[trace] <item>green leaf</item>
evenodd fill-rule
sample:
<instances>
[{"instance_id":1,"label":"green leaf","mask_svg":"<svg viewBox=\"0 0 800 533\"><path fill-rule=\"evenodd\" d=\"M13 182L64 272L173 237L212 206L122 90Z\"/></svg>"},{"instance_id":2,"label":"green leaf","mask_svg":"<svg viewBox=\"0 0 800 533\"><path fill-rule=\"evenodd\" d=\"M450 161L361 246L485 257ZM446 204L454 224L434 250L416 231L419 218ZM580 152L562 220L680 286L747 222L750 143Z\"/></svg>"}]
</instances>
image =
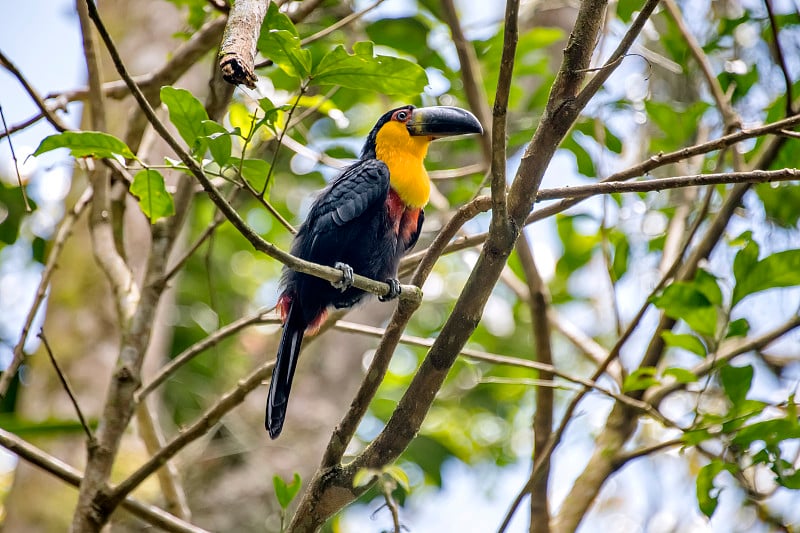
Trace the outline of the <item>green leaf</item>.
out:
<instances>
[{"instance_id":1,"label":"green leaf","mask_svg":"<svg viewBox=\"0 0 800 533\"><path fill-rule=\"evenodd\" d=\"M697 376L692 372L686 369L678 367L670 367L665 369L663 373L664 376L671 376L675 378L676 382L681 384L692 383L698 381Z\"/></svg>"},{"instance_id":2,"label":"green leaf","mask_svg":"<svg viewBox=\"0 0 800 533\"><path fill-rule=\"evenodd\" d=\"M741 273L746 267L739 264L739 271L736 270L736 260L733 266L737 282L734 288L732 302L734 306L745 297L757 292L773 288L800 285L800 249L793 249L780 252L770 255L754 264L749 265L746 275ZM737 258L749 248L747 246L737 254Z\"/></svg>"},{"instance_id":3,"label":"green leaf","mask_svg":"<svg viewBox=\"0 0 800 533\"><path fill-rule=\"evenodd\" d=\"M800 219L800 185L789 183L762 183L754 186L755 192L762 201L767 218L772 222L782 227L789 229L794 229ZM796 151L792 151L791 154L796 154Z\"/></svg>"},{"instance_id":4,"label":"green leaf","mask_svg":"<svg viewBox=\"0 0 800 533\"><path fill-rule=\"evenodd\" d=\"M638 390L643 390L655 385L660 384L660 381L655 377L657 372L656 367L643 367L634 371L625 378L622 389L625 393Z\"/></svg>"},{"instance_id":5,"label":"green leaf","mask_svg":"<svg viewBox=\"0 0 800 533\"><path fill-rule=\"evenodd\" d=\"M166 189L163 176L157 170L149 169L144 169L136 173L130 188L130 192L139 199L139 205L144 214L154 223L161 218L173 215L175 211L173 199L171 195Z\"/></svg>"},{"instance_id":6,"label":"green leaf","mask_svg":"<svg viewBox=\"0 0 800 533\"><path fill-rule=\"evenodd\" d=\"M581 136L581 133L576 130L569 137L565 138L560 147L570 152L574 155L578 172L584 176L594 179L597 175L596 169L592 158L588 151L576 140L575 136Z\"/></svg>"},{"instance_id":7,"label":"green leaf","mask_svg":"<svg viewBox=\"0 0 800 533\"><path fill-rule=\"evenodd\" d=\"M725 338L729 338L742 336L746 336L750 329L750 325L748 321L744 318L740 318L730 322L726 333Z\"/></svg>"},{"instance_id":8,"label":"green leaf","mask_svg":"<svg viewBox=\"0 0 800 533\"><path fill-rule=\"evenodd\" d=\"M294 473L293 481L291 483L287 484L280 476L276 475L273 478L273 483L277 500L282 509L287 509L292 500L295 498L298 493L301 486L301 478L298 473Z\"/></svg>"},{"instance_id":9,"label":"green leaf","mask_svg":"<svg viewBox=\"0 0 800 533\"><path fill-rule=\"evenodd\" d=\"M621 21L626 22L626 23L631 21L633 13L639 9L641 9L642 4L641 0L619 0L617 4L617 14Z\"/></svg>"},{"instance_id":10,"label":"green leaf","mask_svg":"<svg viewBox=\"0 0 800 533\"><path fill-rule=\"evenodd\" d=\"M205 120L200 123L205 134L197 139L205 152L205 148L210 152L213 159L220 167L225 166L231 158L232 146L232 141L229 132L221 125L211 120Z\"/></svg>"},{"instance_id":11,"label":"green leaf","mask_svg":"<svg viewBox=\"0 0 800 533\"><path fill-rule=\"evenodd\" d=\"M733 271L737 284L746 280L749 276L750 272L757 263L759 254L759 246L752 238L751 232L747 232L735 240L744 240L744 245L735 256L733 264Z\"/></svg>"},{"instance_id":12,"label":"green leaf","mask_svg":"<svg viewBox=\"0 0 800 533\"><path fill-rule=\"evenodd\" d=\"M614 252L612 264L612 272L615 280L619 280L627 272L630 253L630 247L627 239L625 235L620 233L620 237L613 239L614 245Z\"/></svg>"},{"instance_id":13,"label":"green leaf","mask_svg":"<svg viewBox=\"0 0 800 533\"><path fill-rule=\"evenodd\" d=\"M689 334L676 334L670 331L664 331L661 335L667 345L667 346L679 348L686 350L702 357L707 356L707 351L705 346L700 339L693 335Z\"/></svg>"},{"instance_id":14,"label":"green leaf","mask_svg":"<svg viewBox=\"0 0 800 533\"><path fill-rule=\"evenodd\" d=\"M710 303L718 306L722 304L722 293L715 276L703 269L698 269L693 282L694 286L707 297Z\"/></svg>"},{"instance_id":15,"label":"green leaf","mask_svg":"<svg viewBox=\"0 0 800 533\"><path fill-rule=\"evenodd\" d=\"M706 336L713 337L716 330L717 320L717 310L706 294L697 288L693 282L677 282L670 285L659 295L653 298L654 305L664 311L667 316L676 319L682 319L695 331Z\"/></svg>"},{"instance_id":16,"label":"green leaf","mask_svg":"<svg viewBox=\"0 0 800 533\"><path fill-rule=\"evenodd\" d=\"M696 133L697 125L706 111L710 106L707 102L699 101L687 106L678 106L674 103L659 102L648 99L644 102L649 122L650 120L660 129L662 134L660 138L655 134L651 140L651 151L655 152L662 151L671 151L681 146L687 138L692 138ZM682 41L680 46L686 46Z\"/></svg>"},{"instance_id":17,"label":"green leaf","mask_svg":"<svg viewBox=\"0 0 800 533\"><path fill-rule=\"evenodd\" d=\"M135 159L135 155L123 141L107 133L91 131L67 131L57 134L51 135L43 139L33 154L35 156L60 148L68 148L73 157L112 158L119 155L127 159Z\"/></svg>"},{"instance_id":18,"label":"green leaf","mask_svg":"<svg viewBox=\"0 0 800 533\"><path fill-rule=\"evenodd\" d=\"M194 148L196 139L206 134L203 122L210 120L202 103L192 95L189 91L169 86L163 86L160 94L161 100L168 109L170 120L189 147Z\"/></svg>"},{"instance_id":19,"label":"green leaf","mask_svg":"<svg viewBox=\"0 0 800 533\"><path fill-rule=\"evenodd\" d=\"M260 192L263 188L265 184L265 181L269 173L270 165L265 161L261 159L243 159L241 169L242 176L255 190Z\"/></svg>"},{"instance_id":20,"label":"green leaf","mask_svg":"<svg viewBox=\"0 0 800 533\"><path fill-rule=\"evenodd\" d=\"M800 425L796 419L782 418L778 418L754 423L742 428L732 440L733 444L744 447L748 447L752 443L758 441L763 441L767 447L773 447L788 439L796 439L800 438Z\"/></svg>"},{"instance_id":21,"label":"green leaf","mask_svg":"<svg viewBox=\"0 0 800 533\"><path fill-rule=\"evenodd\" d=\"M278 6L275 2L270 2L269 6L262 25L262 32L266 30L285 30L295 36L299 36L297 28L287 15L281 12Z\"/></svg>"},{"instance_id":22,"label":"green leaf","mask_svg":"<svg viewBox=\"0 0 800 533\"><path fill-rule=\"evenodd\" d=\"M699 507L702 513L710 518L713 514L718 504L718 498L720 489L714 486L714 480L718 474L724 471L732 471L734 467L717 459L713 459L710 463L702 468L698 474L696 485L696 491Z\"/></svg>"},{"instance_id":23,"label":"green leaf","mask_svg":"<svg viewBox=\"0 0 800 533\"><path fill-rule=\"evenodd\" d=\"M299 37L286 30L280 29L273 29L268 31L262 31L257 44L259 52L270 59L288 75L302 79L306 78L311 70L312 60L310 51L302 48Z\"/></svg>"},{"instance_id":24,"label":"green leaf","mask_svg":"<svg viewBox=\"0 0 800 533\"><path fill-rule=\"evenodd\" d=\"M703 429L691 430L684 432L683 436L681 437L686 447L687 446L695 446L712 438L713 438L707 429Z\"/></svg>"},{"instance_id":25,"label":"green leaf","mask_svg":"<svg viewBox=\"0 0 800 533\"><path fill-rule=\"evenodd\" d=\"M753 375L753 367L749 365L738 367L727 365L720 370L720 378L726 395L732 403L734 407L739 407L745 400L747 394L751 386Z\"/></svg>"},{"instance_id":26,"label":"green leaf","mask_svg":"<svg viewBox=\"0 0 800 533\"><path fill-rule=\"evenodd\" d=\"M323 57L312 73L312 83L318 85L338 85L353 89L370 90L390 95L415 95L421 93L427 83L427 75L421 65L399 58L374 54L372 42L357 42L353 48L353 54L349 54L341 44Z\"/></svg>"}]
</instances>

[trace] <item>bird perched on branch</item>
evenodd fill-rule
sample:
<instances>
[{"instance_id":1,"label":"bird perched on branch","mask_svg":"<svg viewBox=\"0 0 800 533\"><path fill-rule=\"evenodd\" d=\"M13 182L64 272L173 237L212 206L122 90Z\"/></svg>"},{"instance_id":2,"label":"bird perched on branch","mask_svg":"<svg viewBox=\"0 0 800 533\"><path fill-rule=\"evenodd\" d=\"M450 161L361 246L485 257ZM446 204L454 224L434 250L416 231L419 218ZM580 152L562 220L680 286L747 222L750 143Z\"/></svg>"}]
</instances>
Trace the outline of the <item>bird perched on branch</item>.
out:
<instances>
[{"instance_id":1,"label":"bird perched on branch","mask_svg":"<svg viewBox=\"0 0 800 533\"><path fill-rule=\"evenodd\" d=\"M423 163L430 141L443 137L483 132L481 125L472 114L460 108L443 106L420 108L408 105L387 112L379 119L367 138L359 160L347 168L322 191L313 204L306 220L299 229L291 249L293 255L312 262L334 267L343 271L342 281L334 283L285 268L281 282L282 291L278 303L284 327L269 388L265 425L271 438L276 438L282 430L293 376L304 334L316 332L324 321L330 308L348 308L362 300L366 293L352 286L353 273L386 282L391 289L379 300L386 301L399 296L401 286L396 278L400 258L414 246L420 234L424 218L423 208L429 200L430 182Z\"/></svg>"}]
</instances>

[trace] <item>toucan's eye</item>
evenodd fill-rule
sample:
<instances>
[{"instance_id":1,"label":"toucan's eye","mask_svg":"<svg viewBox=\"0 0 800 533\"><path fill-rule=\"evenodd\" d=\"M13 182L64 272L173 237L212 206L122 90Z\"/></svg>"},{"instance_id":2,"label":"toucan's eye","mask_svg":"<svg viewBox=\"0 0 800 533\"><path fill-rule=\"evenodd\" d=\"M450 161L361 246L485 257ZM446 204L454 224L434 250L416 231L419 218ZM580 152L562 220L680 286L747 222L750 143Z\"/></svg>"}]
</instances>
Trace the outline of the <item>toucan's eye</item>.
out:
<instances>
[{"instance_id":1,"label":"toucan's eye","mask_svg":"<svg viewBox=\"0 0 800 533\"><path fill-rule=\"evenodd\" d=\"M406 111L398 111L396 114L396 119L401 122L406 120L408 117L408 112Z\"/></svg>"}]
</instances>

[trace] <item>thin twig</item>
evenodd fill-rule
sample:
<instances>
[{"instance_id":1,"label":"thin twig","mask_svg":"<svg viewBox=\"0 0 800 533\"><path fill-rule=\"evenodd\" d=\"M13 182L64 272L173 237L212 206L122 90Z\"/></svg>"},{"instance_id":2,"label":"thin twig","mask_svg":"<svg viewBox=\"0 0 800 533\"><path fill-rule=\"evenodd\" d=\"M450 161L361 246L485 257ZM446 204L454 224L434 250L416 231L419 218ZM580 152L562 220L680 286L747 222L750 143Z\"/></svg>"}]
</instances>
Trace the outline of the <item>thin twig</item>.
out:
<instances>
[{"instance_id":1,"label":"thin twig","mask_svg":"<svg viewBox=\"0 0 800 533\"><path fill-rule=\"evenodd\" d=\"M0 49L0 64L10 72L15 77L25 90L51 125L58 131L62 132L69 129L46 103L19 70Z\"/></svg>"},{"instance_id":2,"label":"thin twig","mask_svg":"<svg viewBox=\"0 0 800 533\"><path fill-rule=\"evenodd\" d=\"M19 164L16 155L12 140L11 139L2 106L0 104L0 119L2 119L2 123L5 135L8 139L9 146L19 187L22 195L26 211L31 212L32 211L19 169Z\"/></svg>"},{"instance_id":3,"label":"thin twig","mask_svg":"<svg viewBox=\"0 0 800 533\"><path fill-rule=\"evenodd\" d=\"M793 83L789 71L786 59L779 41L779 30L772 4L772 0L764 0L765 7L770 21L770 30L772 34L774 43L774 52L784 79L785 86L786 106L786 115L790 116L794 115L793 100Z\"/></svg>"},{"instance_id":4,"label":"thin twig","mask_svg":"<svg viewBox=\"0 0 800 533\"><path fill-rule=\"evenodd\" d=\"M71 387L65 375L61 369L54 355L42 328L36 336L41 339L50 360L63 387L73 405L81 425L91 446L95 439L93 434L83 414L76 397L73 392Z\"/></svg>"},{"instance_id":5,"label":"thin twig","mask_svg":"<svg viewBox=\"0 0 800 533\"><path fill-rule=\"evenodd\" d=\"M25 319L19 339L14 347L12 359L8 366L0 376L0 397L4 397L24 358L24 348L33 323L46 296L51 277L55 269L62 250L67 239L70 235L74 225L93 197L92 188L87 188L61 223L56 234L44 268L31 306Z\"/></svg>"},{"instance_id":6,"label":"thin twig","mask_svg":"<svg viewBox=\"0 0 800 533\"><path fill-rule=\"evenodd\" d=\"M540 190L537 196L537 201L568 198L584 198L595 195L621 193L658 191L685 187L721 184L733 184L790 181L800 179L800 170L792 168L771 171L765 170L754 170L746 172L737 172L680 176L632 182L609 182L575 186L553 188Z\"/></svg>"},{"instance_id":7,"label":"thin twig","mask_svg":"<svg viewBox=\"0 0 800 533\"><path fill-rule=\"evenodd\" d=\"M136 394L136 401L140 402L180 368L202 352L234 334L249 326L264 323L267 315L273 309L261 309L251 315L243 317L219 329L186 349L159 370L157 374L146 384L139 389ZM279 321L276 316L275 322Z\"/></svg>"},{"instance_id":8,"label":"thin twig","mask_svg":"<svg viewBox=\"0 0 800 533\"><path fill-rule=\"evenodd\" d=\"M40 112L27 119L20 123L13 125L9 128L5 128L6 131L0 132L0 139L10 136L29 127L46 117Z\"/></svg>"}]
</instances>

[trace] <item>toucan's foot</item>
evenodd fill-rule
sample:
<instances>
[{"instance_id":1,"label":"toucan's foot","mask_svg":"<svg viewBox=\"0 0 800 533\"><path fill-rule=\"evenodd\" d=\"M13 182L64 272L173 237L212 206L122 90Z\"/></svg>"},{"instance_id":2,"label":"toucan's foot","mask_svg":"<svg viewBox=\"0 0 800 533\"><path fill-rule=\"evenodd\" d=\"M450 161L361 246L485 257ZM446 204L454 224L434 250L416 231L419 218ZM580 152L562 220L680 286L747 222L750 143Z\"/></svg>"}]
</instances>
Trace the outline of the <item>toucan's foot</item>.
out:
<instances>
[{"instance_id":1,"label":"toucan's foot","mask_svg":"<svg viewBox=\"0 0 800 533\"><path fill-rule=\"evenodd\" d=\"M352 268L347 264L340 262L335 262L334 268L342 271L342 280L335 282L331 282L331 285L336 288L343 292L352 286L354 278L354 272Z\"/></svg>"},{"instance_id":2,"label":"toucan's foot","mask_svg":"<svg viewBox=\"0 0 800 533\"><path fill-rule=\"evenodd\" d=\"M398 279L391 278L386 280L386 282L389 286L389 291L384 295L378 297L379 301L384 302L392 300L396 298L400 295L401 291L401 287L400 283Z\"/></svg>"}]
</instances>

